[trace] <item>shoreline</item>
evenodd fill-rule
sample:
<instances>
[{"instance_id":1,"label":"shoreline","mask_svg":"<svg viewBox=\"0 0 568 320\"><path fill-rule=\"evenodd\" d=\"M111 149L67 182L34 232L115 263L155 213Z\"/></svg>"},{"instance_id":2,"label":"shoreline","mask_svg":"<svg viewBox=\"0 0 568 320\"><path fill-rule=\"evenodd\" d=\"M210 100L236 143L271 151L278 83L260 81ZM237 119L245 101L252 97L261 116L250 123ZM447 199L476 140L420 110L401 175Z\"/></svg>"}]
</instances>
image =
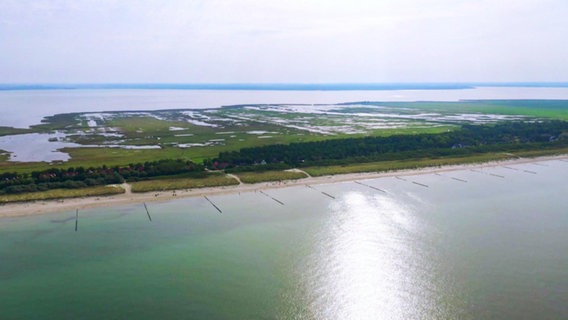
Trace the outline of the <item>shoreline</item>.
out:
<instances>
[{"instance_id":1,"label":"shoreline","mask_svg":"<svg viewBox=\"0 0 568 320\"><path fill-rule=\"evenodd\" d=\"M142 193L131 193L127 184L123 194L109 196L74 198L35 201L29 202L9 203L0 206L0 218L29 216L68 211L107 207L149 202L165 202L177 199L210 195L220 195L244 192L251 192L261 189L272 189L305 185L331 184L352 181L383 178L387 177L420 175L480 168L485 168L532 163L544 161L568 159L568 155L558 155L529 158L522 158L481 163L462 164L437 167L427 167L416 169L402 170L383 172L367 172L302 178L304 179L267 182L252 184L242 184L231 186L210 187L195 189L179 190L157 191Z\"/></svg>"}]
</instances>

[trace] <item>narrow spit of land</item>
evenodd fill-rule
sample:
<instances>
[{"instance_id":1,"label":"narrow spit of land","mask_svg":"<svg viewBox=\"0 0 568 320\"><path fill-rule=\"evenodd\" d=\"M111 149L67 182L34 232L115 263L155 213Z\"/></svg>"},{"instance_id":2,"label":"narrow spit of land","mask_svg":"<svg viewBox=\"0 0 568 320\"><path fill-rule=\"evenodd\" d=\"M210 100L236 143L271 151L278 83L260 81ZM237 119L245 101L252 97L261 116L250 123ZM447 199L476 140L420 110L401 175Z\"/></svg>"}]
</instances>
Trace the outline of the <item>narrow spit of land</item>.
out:
<instances>
[{"instance_id":1,"label":"narrow spit of land","mask_svg":"<svg viewBox=\"0 0 568 320\"><path fill-rule=\"evenodd\" d=\"M121 185L127 191L123 194L101 197L72 198L61 200L52 200L5 204L0 206L0 217L12 217L43 214L57 212L79 210L101 207L108 207L138 203L165 201L187 197L227 194L294 186L325 184L388 177L421 175L452 171L467 170L521 164L536 163L551 160L568 160L568 155L532 158L523 158L474 164L467 164L396 171L378 173L374 172L349 174L315 177L309 177L302 179L277 182L267 182L252 184L242 184L231 186L213 187L183 190L174 190L157 192L137 193L132 193L128 184Z\"/></svg>"}]
</instances>

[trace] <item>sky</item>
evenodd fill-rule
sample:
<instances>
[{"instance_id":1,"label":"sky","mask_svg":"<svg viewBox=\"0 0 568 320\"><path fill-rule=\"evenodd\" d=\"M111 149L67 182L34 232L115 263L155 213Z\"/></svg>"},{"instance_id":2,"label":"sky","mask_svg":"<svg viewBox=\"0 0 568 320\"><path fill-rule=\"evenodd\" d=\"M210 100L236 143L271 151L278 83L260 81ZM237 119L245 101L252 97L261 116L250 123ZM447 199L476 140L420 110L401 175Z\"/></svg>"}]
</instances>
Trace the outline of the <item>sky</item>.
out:
<instances>
[{"instance_id":1,"label":"sky","mask_svg":"<svg viewBox=\"0 0 568 320\"><path fill-rule=\"evenodd\" d=\"M551 82L568 81L568 1L564 0L241 0L160 0L0 0L0 83L363 83L402 82L525 82L538 81Z\"/></svg>"}]
</instances>

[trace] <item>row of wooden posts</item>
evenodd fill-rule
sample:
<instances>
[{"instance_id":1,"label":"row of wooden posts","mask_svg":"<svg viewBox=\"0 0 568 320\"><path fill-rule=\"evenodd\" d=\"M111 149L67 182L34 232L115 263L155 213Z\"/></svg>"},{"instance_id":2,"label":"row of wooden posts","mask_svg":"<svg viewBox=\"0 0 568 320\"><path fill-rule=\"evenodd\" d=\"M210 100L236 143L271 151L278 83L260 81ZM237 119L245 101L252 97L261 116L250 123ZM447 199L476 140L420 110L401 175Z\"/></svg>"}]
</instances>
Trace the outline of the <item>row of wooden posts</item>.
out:
<instances>
[{"instance_id":1,"label":"row of wooden posts","mask_svg":"<svg viewBox=\"0 0 568 320\"><path fill-rule=\"evenodd\" d=\"M387 191L359 181L354 181L354 183L358 184L383 193L387 193ZM407 182L413 183L413 184L428 188L429 186L423 183L406 179L398 176L395 176L396 179ZM471 172L482 174L486 174L495 177L504 179L505 176L492 173L488 173L478 170L474 169L470 169ZM330 194L323 191L319 190L312 186L306 184L306 187L319 192L323 195L336 200L336 197ZM282 201L268 194L261 190L258 192L281 205L286 205ZM520 171L531 174L537 174L537 172L530 170L523 170L507 166L503 166L503 168L516 171ZM223 211L210 199L206 196L202 196L220 213ZM75 224L75 232L79 231L78 230L79 214L79 209L76 209ZM148 218L151 223L152 221L151 214L146 204L147 203L143 203ZM456 181L467 183L467 180L454 177L448 175L447 177ZM532 163L533 165L542 166L547 166L544 164L536 163ZM443 176L438 173L433 173L438 176ZM568 160L562 160L560 161L568 162Z\"/></svg>"}]
</instances>

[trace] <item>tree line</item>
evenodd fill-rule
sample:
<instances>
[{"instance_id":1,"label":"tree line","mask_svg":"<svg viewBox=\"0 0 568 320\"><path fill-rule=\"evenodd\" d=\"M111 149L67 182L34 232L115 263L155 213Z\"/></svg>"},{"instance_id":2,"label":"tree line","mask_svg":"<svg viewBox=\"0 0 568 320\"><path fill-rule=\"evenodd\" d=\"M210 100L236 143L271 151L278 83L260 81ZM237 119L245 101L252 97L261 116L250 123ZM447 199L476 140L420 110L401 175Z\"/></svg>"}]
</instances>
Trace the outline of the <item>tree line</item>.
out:
<instances>
[{"instance_id":1,"label":"tree line","mask_svg":"<svg viewBox=\"0 0 568 320\"><path fill-rule=\"evenodd\" d=\"M206 161L205 165L212 169L239 170L263 170L264 167L279 164L291 167L317 165L342 164L348 163L417 158L510 150L515 150L568 145L564 132L568 131L568 122L554 120L537 122L507 122L491 125L463 125L460 129L438 134L396 135L385 137L371 137L334 139L321 141L271 145L258 147L244 148L238 151L221 152L218 157Z\"/></svg>"},{"instance_id":2,"label":"tree line","mask_svg":"<svg viewBox=\"0 0 568 320\"><path fill-rule=\"evenodd\" d=\"M0 194L11 194L27 192L43 191L51 189L73 189L91 186L123 183L125 180L132 181L142 180L158 176L165 176L186 173L194 173L199 174L204 172L204 165L196 164L190 161L165 159L156 161L132 164L125 166L120 166L108 167L105 165L98 167L71 167L66 169L52 168L41 171L34 171L30 174L25 173L21 174L13 172L0 174Z\"/></svg>"}]
</instances>

